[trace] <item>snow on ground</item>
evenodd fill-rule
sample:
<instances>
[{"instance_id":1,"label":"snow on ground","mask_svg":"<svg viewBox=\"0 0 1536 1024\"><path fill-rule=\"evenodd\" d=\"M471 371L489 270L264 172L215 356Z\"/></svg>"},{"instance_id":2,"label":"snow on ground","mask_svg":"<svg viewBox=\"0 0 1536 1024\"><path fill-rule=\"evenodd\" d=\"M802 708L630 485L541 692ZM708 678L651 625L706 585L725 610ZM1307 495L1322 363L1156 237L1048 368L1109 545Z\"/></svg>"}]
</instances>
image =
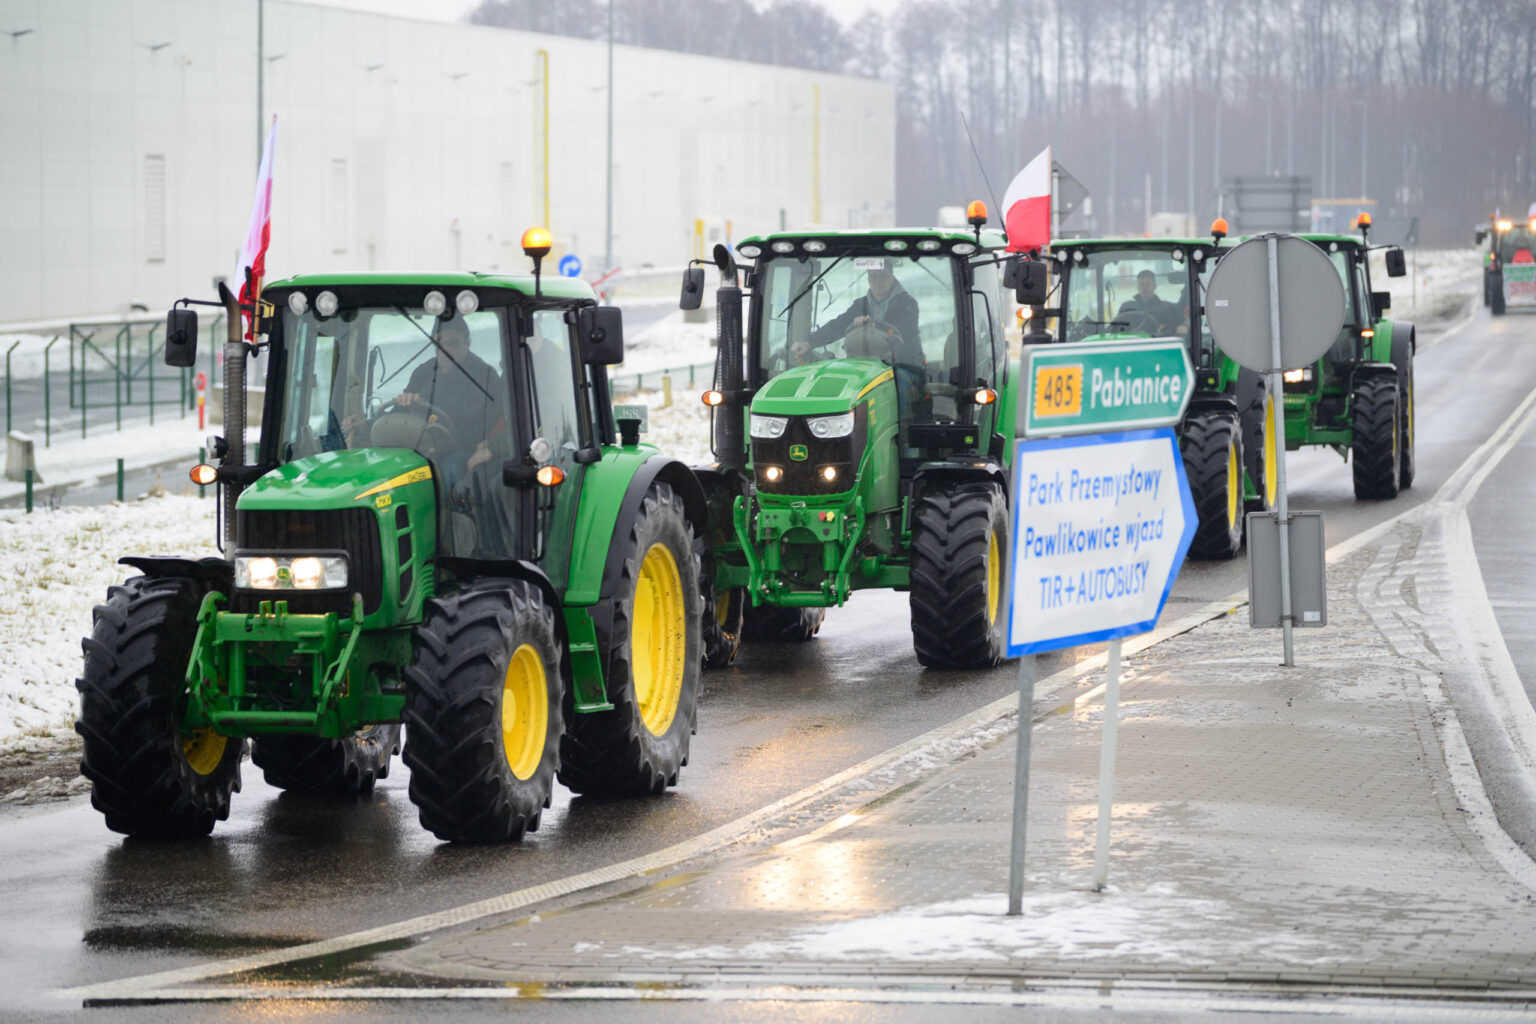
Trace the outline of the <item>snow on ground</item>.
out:
<instances>
[{"instance_id":1,"label":"snow on ground","mask_svg":"<svg viewBox=\"0 0 1536 1024\"><path fill-rule=\"evenodd\" d=\"M91 608L104 599L108 587L137 572L115 562L126 554L202 556L215 553L214 498L189 496L164 496L105 506L60 508L27 514L19 509L0 511L0 573L5 597L0 603L0 747L29 736L72 735L77 696L73 684L82 667L81 639L92 630Z\"/></svg>"}]
</instances>

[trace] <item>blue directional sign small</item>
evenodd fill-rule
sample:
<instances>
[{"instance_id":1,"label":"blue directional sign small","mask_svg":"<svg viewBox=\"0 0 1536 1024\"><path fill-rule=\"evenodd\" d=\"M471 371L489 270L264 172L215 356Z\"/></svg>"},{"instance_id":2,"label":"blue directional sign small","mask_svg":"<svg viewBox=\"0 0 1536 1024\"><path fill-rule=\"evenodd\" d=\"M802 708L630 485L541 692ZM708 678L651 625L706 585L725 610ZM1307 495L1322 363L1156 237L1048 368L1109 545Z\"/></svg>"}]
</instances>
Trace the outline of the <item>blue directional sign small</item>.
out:
<instances>
[{"instance_id":1,"label":"blue directional sign small","mask_svg":"<svg viewBox=\"0 0 1536 1024\"><path fill-rule=\"evenodd\" d=\"M1015 487L1007 636L1008 656L1035 653L1133 635L1151 629L1156 623L1193 538L1198 522L1173 428L1158 428L1017 442L1014 464Z\"/></svg>"},{"instance_id":2,"label":"blue directional sign small","mask_svg":"<svg viewBox=\"0 0 1536 1024\"><path fill-rule=\"evenodd\" d=\"M561 257L557 265L560 275L568 277L575 277L580 274L582 267L581 260L573 254L568 254Z\"/></svg>"}]
</instances>

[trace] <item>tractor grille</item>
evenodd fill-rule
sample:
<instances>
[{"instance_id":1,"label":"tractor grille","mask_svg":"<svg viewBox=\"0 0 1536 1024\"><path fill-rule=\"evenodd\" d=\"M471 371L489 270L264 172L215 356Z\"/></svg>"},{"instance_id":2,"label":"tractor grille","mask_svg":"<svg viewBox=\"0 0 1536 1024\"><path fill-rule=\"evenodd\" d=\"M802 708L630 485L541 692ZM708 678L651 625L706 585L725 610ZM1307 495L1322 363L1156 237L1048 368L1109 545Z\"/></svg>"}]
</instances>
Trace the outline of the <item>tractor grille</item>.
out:
<instances>
[{"instance_id":1,"label":"tractor grille","mask_svg":"<svg viewBox=\"0 0 1536 1024\"><path fill-rule=\"evenodd\" d=\"M855 486L855 472L867 442L867 407L862 403L855 407L854 429L850 435L842 438L818 439L811 434L806 416L791 416L784 434L774 439L753 438L752 444L757 486L762 492L780 495L821 495L849 491ZM777 481L770 481L765 473L769 466L779 467L783 474ZM821 476L823 467L833 466L838 473L830 483ZM792 456L803 452L805 458L797 459Z\"/></svg>"},{"instance_id":2,"label":"tractor grille","mask_svg":"<svg viewBox=\"0 0 1536 1024\"><path fill-rule=\"evenodd\" d=\"M238 513L238 536L241 549L265 551L343 551L348 555L351 590L345 594L285 591L279 597L287 602L289 611L294 614L351 613L351 592L361 591L365 615L376 611L382 602L383 570L377 517L371 508L313 511L291 510L243 510ZM260 601L279 599L272 591L236 591L231 600L231 611L254 613Z\"/></svg>"}]
</instances>

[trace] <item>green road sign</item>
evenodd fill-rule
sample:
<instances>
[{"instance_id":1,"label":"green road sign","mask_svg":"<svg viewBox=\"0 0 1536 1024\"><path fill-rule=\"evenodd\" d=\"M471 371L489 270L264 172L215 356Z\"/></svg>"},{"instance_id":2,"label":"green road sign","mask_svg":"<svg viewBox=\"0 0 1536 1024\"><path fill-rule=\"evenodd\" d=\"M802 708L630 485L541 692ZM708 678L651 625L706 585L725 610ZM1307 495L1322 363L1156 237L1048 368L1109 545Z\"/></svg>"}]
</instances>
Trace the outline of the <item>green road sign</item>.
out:
<instances>
[{"instance_id":1,"label":"green road sign","mask_svg":"<svg viewBox=\"0 0 1536 1024\"><path fill-rule=\"evenodd\" d=\"M1024 348L1025 415L1021 419L1024 437L1081 434L1178 424L1189 401L1195 379L1183 339L1176 338L1030 346Z\"/></svg>"}]
</instances>

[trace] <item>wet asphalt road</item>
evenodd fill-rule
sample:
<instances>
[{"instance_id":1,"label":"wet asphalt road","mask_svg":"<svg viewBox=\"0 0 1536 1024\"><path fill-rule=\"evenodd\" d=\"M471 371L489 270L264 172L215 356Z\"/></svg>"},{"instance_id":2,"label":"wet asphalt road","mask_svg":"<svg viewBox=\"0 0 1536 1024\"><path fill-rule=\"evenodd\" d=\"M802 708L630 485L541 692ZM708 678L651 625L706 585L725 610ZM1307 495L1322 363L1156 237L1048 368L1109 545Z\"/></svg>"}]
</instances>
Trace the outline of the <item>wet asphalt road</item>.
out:
<instances>
[{"instance_id":1,"label":"wet asphalt road","mask_svg":"<svg viewBox=\"0 0 1536 1024\"><path fill-rule=\"evenodd\" d=\"M749 646L732 669L706 675L699 730L681 788L652 800L607 802L558 796L541 829L519 846L458 848L441 845L417 825L400 762L371 800L345 804L288 795L267 787L249 763L230 818L207 841L166 845L127 841L107 831L83 798L37 808L0 810L0 978L0 1019L60 1018L80 1012L45 995L51 989L113 979L355 931L563 877L658 849L731 820L1013 691L1017 673L1012 664L987 672L937 673L920 670L910 652L905 594L867 593L829 616L821 635L810 644ZM1295 452L1290 459L1291 507L1324 510L1332 544L1427 498L1536 384L1536 317L1491 321L1481 312L1477 321L1440 345L1425 337L1417 362L1419 479L1395 502L1355 503L1348 466L1330 451ZM1530 440L1490 478L1473 516L1512 515L1506 527L1517 532L1536 462L1536 442ZM1187 565L1164 619L1246 587L1246 566L1241 562ZM674 1007L668 1020L799 1018L767 1003L741 1007ZM210 1019L232 1010L213 1006L94 1012L93 1019ZM1521 562L1484 559L1493 598L1531 578ZM633 1008L548 1006L550 1019L589 1019ZM458 1015L510 1016L523 1010L502 1004L466 1004ZM886 1020L940 1019L943 1015L893 1007L878 1014ZM1042 659L1041 675L1093 652L1080 649ZM399 1012L390 1008L337 1007L337 1020ZM1534 618L1506 600L1509 633ZM851 1006L846 1019L869 1019L875 1008ZM1327 635L1299 633L1298 651ZM1536 648L1536 631L1526 626L1525 642ZM842 1019L832 1007L814 1019ZM1046 1012L1032 1019L1080 1019Z\"/></svg>"}]
</instances>

